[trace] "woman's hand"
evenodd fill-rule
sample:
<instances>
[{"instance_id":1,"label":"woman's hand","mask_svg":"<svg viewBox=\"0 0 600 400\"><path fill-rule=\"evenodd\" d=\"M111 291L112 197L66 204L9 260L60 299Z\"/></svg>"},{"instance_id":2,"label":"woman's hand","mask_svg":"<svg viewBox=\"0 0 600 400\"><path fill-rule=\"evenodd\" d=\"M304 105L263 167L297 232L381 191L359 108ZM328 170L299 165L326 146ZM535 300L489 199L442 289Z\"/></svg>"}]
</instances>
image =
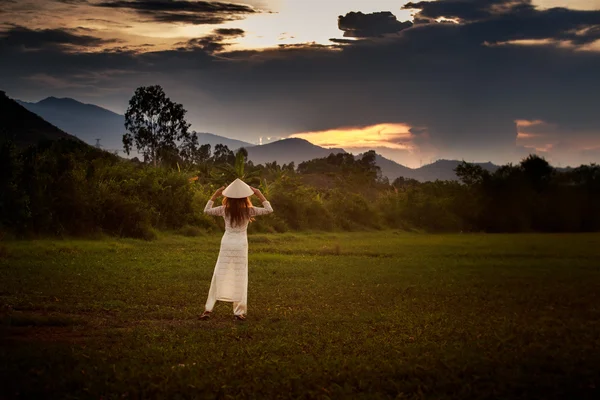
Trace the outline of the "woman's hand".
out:
<instances>
[{"instance_id":1,"label":"woman's hand","mask_svg":"<svg viewBox=\"0 0 600 400\"><path fill-rule=\"evenodd\" d=\"M223 191L225 188L225 186L223 186L221 187L215 191L211 198L212 201L216 200L219 196L221 196Z\"/></svg>"},{"instance_id":2,"label":"woman's hand","mask_svg":"<svg viewBox=\"0 0 600 400\"><path fill-rule=\"evenodd\" d=\"M262 193L258 188L252 187L251 188L256 196L263 202L267 200L266 199Z\"/></svg>"}]
</instances>

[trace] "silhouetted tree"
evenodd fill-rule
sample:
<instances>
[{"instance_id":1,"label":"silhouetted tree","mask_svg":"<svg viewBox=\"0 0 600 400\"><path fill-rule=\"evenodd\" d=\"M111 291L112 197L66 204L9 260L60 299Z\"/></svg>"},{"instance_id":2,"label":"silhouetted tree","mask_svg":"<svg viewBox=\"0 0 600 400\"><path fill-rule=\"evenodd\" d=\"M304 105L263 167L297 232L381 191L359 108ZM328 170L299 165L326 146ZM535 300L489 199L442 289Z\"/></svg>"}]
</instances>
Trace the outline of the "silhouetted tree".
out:
<instances>
[{"instance_id":1,"label":"silhouetted tree","mask_svg":"<svg viewBox=\"0 0 600 400\"><path fill-rule=\"evenodd\" d=\"M213 163L218 165L221 164L234 164L235 160L235 154L229 149L227 145L221 144L216 144L213 153Z\"/></svg>"},{"instance_id":2,"label":"silhouetted tree","mask_svg":"<svg viewBox=\"0 0 600 400\"><path fill-rule=\"evenodd\" d=\"M381 179L381 169L376 163L376 153L373 149L363 153L358 163L362 168L365 174L371 179L376 180Z\"/></svg>"},{"instance_id":3,"label":"silhouetted tree","mask_svg":"<svg viewBox=\"0 0 600 400\"><path fill-rule=\"evenodd\" d=\"M482 183L484 179L489 178L490 174L489 172L478 165L476 165L463 161L455 168L455 172L460 181L468 186L470 186Z\"/></svg>"},{"instance_id":4,"label":"silhouetted tree","mask_svg":"<svg viewBox=\"0 0 600 400\"><path fill-rule=\"evenodd\" d=\"M535 190L539 192L547 185L554 171L554 170L545 159L536 155L529 155L528 157L521 161L520 166L526 178Z\"/></svg>"},{"instance_id":5,"label":"silhouetted tree","mask_svg":"<svg viewBox=\"0 0 600 400\"><path fill-rule=\"evenodd\" d=\"M125 127L127 131L123 137L124 150L129 154L134 145L140 151L144 154L145 160L151 160L156 167L159 161L159 151L166 149L177 149L176 141L181 141L186 149L186 155L193 151L194 143L198 141L187 131L190 125L185 119L186 111L181 104L172 102L165 94L161 86L138 87L129 102L129 106L125 116Z\"/></svg>"}]
</instances>

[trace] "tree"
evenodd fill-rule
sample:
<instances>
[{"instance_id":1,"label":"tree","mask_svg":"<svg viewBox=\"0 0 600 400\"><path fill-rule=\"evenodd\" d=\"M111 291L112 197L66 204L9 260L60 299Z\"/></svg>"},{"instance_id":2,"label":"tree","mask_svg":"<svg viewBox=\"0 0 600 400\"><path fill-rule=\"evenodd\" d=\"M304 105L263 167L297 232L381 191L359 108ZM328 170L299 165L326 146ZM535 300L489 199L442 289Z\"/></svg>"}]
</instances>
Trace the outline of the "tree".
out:
<instances>
[{"instance_id":1,"label":"tree","mask_svg":"<svg viewBox=\"0 0 600 400\"><path fill-rule=\"evenodd\" d=\"M408 178L401 176L399 177L398 177L393 181L392 186L396 189L405 189L411 187L418 186L420 182L416 180L411 178Z\"/></svg>"},{"instance_id":2,"label":"tree","mask_svg":"<svg viewBox=\"0 0 600 400\"><path fill-rule=\"evenodd\" d=\"M546 186L554 172L554 170L550 164L542 157L533 154L521 161L520 166L526 177L535 190L539 192Z\"/></svg>"},{"instance_id":3,"label":"tree","mask_svg":"<svg viewBox=\"0 0 600 400\"><path fill-rule=\"evenodd\" d=\"M216 166L213 176L213 180L220 182L227 181L225 182L230 182L238 178L248 183L254 183L259 182L258 176L260 172L259 170L250 171L246 169L246 160L248 153L246 149L242 147L236 152L235 157L234 165L228 164L221 164Z\"/></svg>"},{"instance_id":4,"label":"tree","mask_svg":"<svg viewBox=\"0 0 600 400\"><path fill-rule=\"evenodd\" d=\"M376 164L377 156L376 152L374 150L370 150L364 153L363 153L362 157L358 160L358 164L360 165L364 172L370 179L377 180L381 179L382 175L380 167Z\"/></svg>"},{"instance_id":5,"label":"tree","mask_svg":"<svg viewBox=\"0 0 600 400\"><path fill-rule=\"evenodd\" d=\"M128 155L134 146L144 154L145 160L151 160L156 168L160 160L159 152L162 151L171 154L170 150L177 149L177 141L183 142L186 154L190 152L197 142L197 137L194 141L195 134L187 132L190 125L185 119L186 111L181 104L172 102L165 94L160 85L145 87L139 87L130 100L128 109L125 115L125 127L127 131L123 137L124 148Z\"/></svg>"},{"instance_id":6,"label":"tree","mask_svg":"<svg viewBox=\"0 0 600 400\"><path fill-rule=\"evenodd\" d=\"M233 164L235 161L235 154L229 149L227 145L221 144L216 144L214 148L213 157L213 163L217 165L222 164Z\"/></svg>"},{"instance_id":7,"label":"tree","mask_svg":"<svg viewBox=\"0 0 600 400\"><path fill-rule=\"evenodd\" d=\"M472 186L477 184L481 184L484 180L489 178L490 174L487 170L484 170L481 166L469 163L468 163L463 160L454 170L457 176L461 182L468 186Z\"/></svg>"},{"instance_id":8,"label":"tree","mask_svg":"<svg viewBox=\"0 0 600 400\"><path fill-rule=\"evenodd\" d=\"M196 150L194 158L194 162L197 164L201 164L205 163L210 159L211 153L211 145L209 144L206 144L202 145Z\"/></svg>"}]
</instances>

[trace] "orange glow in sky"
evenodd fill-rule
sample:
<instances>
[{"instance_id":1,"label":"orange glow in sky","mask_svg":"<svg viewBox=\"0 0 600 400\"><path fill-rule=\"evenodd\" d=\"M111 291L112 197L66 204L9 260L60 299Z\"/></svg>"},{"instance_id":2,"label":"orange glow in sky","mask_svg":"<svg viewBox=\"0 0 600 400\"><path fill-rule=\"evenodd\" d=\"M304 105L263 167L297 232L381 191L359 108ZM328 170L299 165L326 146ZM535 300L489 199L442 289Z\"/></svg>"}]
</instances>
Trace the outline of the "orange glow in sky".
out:
<instances>
[{"instance_id":1,"label":"orange glow in sky","mask_svg":"<svg viewBox=\"0 0 600 400\"><path fill-rule=\"evenodd\" d=\"M385 147L393 149L411 150L413 147L411 142L412 136L409 131L410 126L403 124L384 124L355 128L342 128L323 131L299 133L290 136L292 137L301 138L309 141L314 144L325 147L341 147L350 149L353 148Z\"/></svg>"}]
</instances>

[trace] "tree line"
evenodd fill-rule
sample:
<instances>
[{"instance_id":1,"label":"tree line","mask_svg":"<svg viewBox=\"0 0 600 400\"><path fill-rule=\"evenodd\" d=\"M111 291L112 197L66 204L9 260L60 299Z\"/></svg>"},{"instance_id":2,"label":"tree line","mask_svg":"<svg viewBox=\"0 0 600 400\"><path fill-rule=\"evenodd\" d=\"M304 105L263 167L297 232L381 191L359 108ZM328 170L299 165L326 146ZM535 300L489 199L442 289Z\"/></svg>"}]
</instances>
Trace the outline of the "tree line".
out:
<instances>
[{"instance_id":1,"label":"tree line","mask_svg":"<svg viewBox=\"0 0 600 400\"><path fill-rule=\"evenodd\" d=\"M132 98L126 117L127 132L123 139L126 151L137 148L143 156L143 160L121 158L77 141L63 140L43 142L25 149L16 147L9 141L0 142L0 234L22 237L49 236L90 236L103 234L150 239L161 229L191 235L222 229L222 221L205 216L201 211L214 189L238 177L256 186L271 200L276 212L251 224L249 229L262 232L281 232L291 230L341 230L396 229L441 232L575 232L600 230L600 166L592 164L564 171L555 170L544 158L532 155L515 165L504 165L493 173L463 161L456 170L459 181L420 182L400 177L390 182L375 163L375 151L369 151L357 157L350 154L340 153L294 165L274 162L256 165L249 161L245 149L230 150L226 145L200 145L194 132L189 132L183 107L170 101L159 87L139 88Z\"/></svg>"}]
</instances>

